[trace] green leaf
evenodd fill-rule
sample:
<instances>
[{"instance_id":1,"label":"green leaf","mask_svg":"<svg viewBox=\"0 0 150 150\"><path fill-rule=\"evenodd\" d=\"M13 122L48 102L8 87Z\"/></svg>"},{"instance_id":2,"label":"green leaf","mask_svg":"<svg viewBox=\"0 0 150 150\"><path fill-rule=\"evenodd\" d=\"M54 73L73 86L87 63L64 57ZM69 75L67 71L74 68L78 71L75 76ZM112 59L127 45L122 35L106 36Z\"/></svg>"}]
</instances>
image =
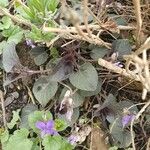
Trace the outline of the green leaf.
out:
<instances>
[{"instance_id":1,"label":"green leaf","mask_svg":"<svg viewBox=\"0 0 150 150\"><path fill-rule=\"evenodd\" d=\"M50 50L50 55L54 58L52 59L57 59L59 56L58 50L54 47L53 46Z\"/></svg>"},{"instance_id":2,"label":"green leaf","mask_svg":"<svg viewBox=\"0 0 150 150\"><path fill-rule=\"evenodd\" d=\"M46 106L46 105L49 101L55 94L57 90L58 86L58 83L54 81L48 80L48 78L46 77L42 77L38 79L34 84L33 88L33 92L35 96L35 97L38 101L43 107Z\"/></svg>"},{"instance_id":3,"label":"green leaf","mask_svg":"<svg viewBox=\"0 0 150 150\"><path fill-rule=\"evenodd\" d=\"M8 28L13 24L11 20L8 16L4 16L1 20L2 23L0 23L0 30L8 29Z\"/></svg>"},{"instance_id":4,"label":"green leaf","mask_svg":"<svg viewBox=\"0 0 150 150\"><path fill-rule=\"evenodd\" d=\"M21 5L21 4L16 1L15 0L14 8L15 6L15 11L19 14L24 18L32 21L33 23L34 21L34 20L38 19L37 18L35 14L34 9L31 10L29 7Z\"/></svg>"},{"instance_id":5,"label":"green leaf","mask_svg":"<svg viewBox=\"0 0 150 150\"><path fill-rule=\"evenodd\" d=\"M48 136L44 137L44 138L42 142L43 147L44 145L44 150L61 150L61 145L62 141L61 136Z\"/></svg>"},{"instance_id":6,"label":"green leaf","mask_svg":"<svg viewBox=\"0 0 150 150\"><path fill-rule=\"evenodd\" d=\"M32 104L28 104L22 109L21 116L21 121L20 128L25 128L29 129L28 118L29 115L36 110L38 110L38 107L36 105Z\"/></svg>"},{"instance_id":7,"label":"green leaf","mask_svg":"<svg viewBox=\"0 0 150 150\"><path fill-rule=\"evenodd\" d=\"M128 39L117 39L119 40L115 40L112 44L112 48L114 51L119 53L119 57L122 58L123 55L126 55L131 54L132 48L130 44Z\"/></svg>"},{"instance_id":8,"label":"green leaf","mask_svg":"<svg viewBox=\"0 0 150 150\"><path fill-rule=\"evenodd\" d=\"M73 150L74 148L74 146L69 143L67 143L69 142L65 140L65 142L63 139L62 143L61 148L60 150Z\"/></svg>"},{"instance_id":9,"label":"green leaf","mask_svg":"<svg viewBox=\"0 0 150 150\"><path fill-rule=\"evenodd\" d=\"M122 110L126 108L129 109L127 108L131 107L129 110L131 114L137 114L139 111L137 107L138 106L130 107L134 105L135 104L131 102L133 101L125 100L120 102L119 103L121 109L122 107Z\"/></svg>"},{"instance_id":10,"label":"green leaf","mask_svg":"<svg viewBox=\"0 0 150 150\"><path fill-rule=\"evenodd\" d=\"M31 10L32 9L34 8L37 12L41 12L44 13L44 10L43 1L39 0L28 0L27 3L27 4Z\"/></svg>"},{"instance_id":11,"label":"green leaf","mask_svg":"<svg viewBox=\"0 0 150 150\"><path fill-rule=\"evenodd\" d=\"M3 55L2 60L3 66L6 72L10 72L15 65L19 62L19 58L16 52L16 48L15 50L16 44L12 42L13 43L9 43L5 44L5 47L3 49Z\"/></svg>"},{"instance_id":12,"label":"green leaf","mask_svg":"<svg viewBox=\"0 0 150 150\"><path fill-rule=\"evenodd\" d=\"M34 142L32 146L32 149L30 150L40 150L40 146L36 144L38 143L36 142Z\"/></svg>"},{"instance_id":13,"label":"green leaf","mask_svg":"<svg viewBox=\"0 0 150 150\"><path fill-rule=\"evenodd\" d=\"M6 7L9 3L8 0L0 0L0 6Z\"/></svg>"},{"instance_id":14,"label":"green leaf","mask_svg":"<svg viewBox=\"0 0 150 150\"><path fill-rule=\"evenodd\" d=\"M118 147L116 146L112 146L114 147L110 147L109 150L118 150Z\"/></svg>"},{"instance_id":15,"label":"green leaf","mask_svg":"<svg viewBox=\"0 0 150 150\"><path fill-rule=\"evenodd\" d=\"M46 0L48 1L47 5L48 9L49 10L53 12L55 12L59 3L59 0L50 0L52 1Z\"/></svg>"},{"instance_id":16,"label":"green leaf","mask_svg":"<svg viewBox=\"0 0 150 150\"><path fill-rule=\"evenodd\" d=\"M53 73L48 77L52 80L55 81L60 82L67 79L73 71L73 66L72 65L68 65L63 59L64 58L60 59L60 62L59 60L58 63L53 67L52 71L53 69ZM55 62L53 61L57 62L58 61L57 60L52 61ZM52 64L53 66L53 63Z\"/></svg>"},{"instance_id":17,"label":"green leaf","mask_svg":"<svg viewBox=\"0 0 150 150\"><path fill-rule=\"evenodd\" d=\"M41 31L41 29L36 28L38 27L32 27L32 30L26 33L26 38L28 38L36 42L43 42L50 41L54 36L54 34L52 33L45 33Z\"/></svg>"},{"instance_id":18,"label":"green leaf","mask_svg":"<svg viewBox=\"0 0 150 150\"><path fill-rule=\"evenodd\" d=\"M114 14L109 14L110 18L118 25L120 25L127 26L128 24L125 18L121 17L121 16Z\"/></svg>"},{"instance_id":19,"label":"green leaf","mask_svg":"<svg viewBox=\"0 0 150 150\"><path fill-rule=\"evenodd\" d=\"M55 127L57 131L62 131L66 129L67 128L67 124L64 120L60 119L55 119Z\"/></svg>"},{"instance_id":20,"label":"green leaf","mask_svg":"<svg viewBox=\"0 0 150 150\"><path fill-rule=\"evenodd\" d=\"M3 144L4 142L4 145L6 141L7 142L9 138L9 131L7 130L5 130L0 136L1 143Z\"/></svg>"},{"instance_id":21,"label":"green leaf","mask_svg":"<svg viewBox=\"0 0 150 150\"><path fill-rule=\"evenodd\" d=\"M16 130L13 135L9 138L9 140L7 144L4 148L3 150L12 150L12 148L15 150L31 150L33 142L31 141L27 138L29 133L29 132L28 130L24 128L25 129Z\"/></svg>"},{"instance_id":22,"label":"green leaf","mask_svg":"<svg viewBox=\"0 0 150 150\"><path fill-rule=\"evenodd\" d=\"M81 90L79 91L80 95L84 97L88 97L96 95L101 91L102 83L102 81L100 79L97 85L97 87L95 91L85 91Z\"/></svg>"},{"instance_id":23,"label":"green leaf","mask_svg":"<svg viewBox=\"0 0 150 150\"><path fill-rule=\"evenodd\" d=\"M122 109L118 103L117 104L116 98L113 94L109 94L106 99L102 105L101 107L100 105L99 111L106 108L112 111L111 112L110 114L109 112L106 118L109 123L115 122L114 121L118 116L118 114L122 113Z\"/></svg>"},{"instance_id":24,"label":"green leaf","mask_svg":"<svg viewBox=\"0 0 150 150\"><path fill-rule=\"evenodd\" d=\"M7 40L7 42L10 42L8 43L13 42L17 44L20 42L21 42L21 41L23 37L23 31L19 30L21 31L18 31L18 33L16 33L10 36Z\"/></svg>"},{"instance_id":25,"label":"green leaf","mask_svg":"<svg viewBox=\"0 0 150 150\"><path fill-rule=\"evenodd\" d=\"M12 26L6 30L3 30L2 35L7 38L8 38L7 41L7 42L11 43L9 42L13 42L17 44L22 40L24 31L18 26Z\"/></svg>"},{"instance_id":26,"label":"green leaf","mask_svg":"<svg viewBox=\"0 0 150 150\"><path fill-rule=\"evenodd\" d=\"M13 23L10 18L11 17L5 16L2 18L3 26L4 24L4 29L8 29Z\"/></svg>"},{"instance_id":27,"label":"green leaf","mask_svg":"<svg viewBox=\"0 0 150 150\"><path fill-rule=\"evenodd\" d=\"M35 127L36 122L39 121L47 121L51 119L52 119L52 114L50 112L40 111L36 111L32 113L31 113L28 118L28 122L30 127L36 132L40 131Z\"/></svg>"},{"instance_id":28,"label":"green leaf","mask_svg":"<svg viewBox=\"0 0 150 150\"><path fill-rule=\"evenodd\" d=\"M109 112L106 118L109 123L113 123L114 122L116 118L121 117L122 117L122 116L124 109L128 109L130 107L134 105L134 103L130 102L132 101L126 100L122 101L118 103L116 100L116 97L114 95L110 94L109 94L106 99L105 101L100 108L100 110L106 108L106 107L112 111L110 114ZM138 111L137 107L135 107L137 106L133 107L128 111L132 114L136 114Z\"/></svg>"},{"instance_id":29,"label":"green leaf","mask_svg":"<svg viewBox=\"0 0 150 150\"><path fill-rule=\"evenodd\" d=\"M7 123L8 128L11 129L18 123L16 122L20 119L19 112L20 114L20 109L19 109L15 111L13 111L13 117L10 123Z\"/></svg>"},{"instance_id":30,"label":"green leaf","mask_svg":"<svg viewBox=\"0 0 150 150\"><path fill-rule=\"evenodd\" d=\"M75 92L72 96L73 102L73 107L75 108L81 106L83 104L85 97L81 95L79 91ZM63 99L65 94L68 89L65 87L64 87L60 95L59 100L60 102L60 104Z\"/></svg>"},{"instance_id":31,"label":"green leaf","mask_svg":"<svg viewBox=\"0 0 150 150\"><path fill-rule=\"evenodd\" d=\"M34 59L35 64L39 66L46 62L47 58L48 60L48 55L45 50L45 47L36 47L32 49L31 48L30 53Z\"/></svg>"},{"instance_id":32,"label":"green leaf","mask_svg":"<svg viewBox=\"0 0 150 150\"><path fill-rule=\"evenodd\" d=\"M113 137L115 142L119 148L124 148L128 147L131 143L132 140L130 131L125 129L126 128L122 128L121 120L119 119L114 123L112 123L110 127L111 129L111 133Z\"/></svg>"},{"instance_id":33,"label":"green leaf","mask_svg":"<svg viewBox=\"0 0 150 150\"><path fill-rule=\"evenodd\" d=\"M0 41L0 56L2 53L4 48L7 44L7 42L6 41L2 41L1 43Z\"/></svg>"},{"instance_id":34,"label":"green leaf","mask_svg":"<svg viewBox=\"0 0 150 150\"><path fill-rule=\"evenodd\" d=\"M26 6L20 5L20 4L16 2L15 5L15 9L20 15L26 19L30 20L33 24L40 25L41 25L46 21L44 20L48 20L48 24L49 23L51 22L53 25L52 21L53 17L54 16L57 9L58 1L56 0L27 0L27 4ZM34 38L36 38L35 35ZM33 34L32 35L33 37Z\"/></svg>"},{"instance_id":35,"label":"green leaf","mask_svg":"<svg viewBox=\"0 0 150 150\"><path fill-rule=\"evenodd\" d=\"M95 48L93 48L90 54L90 55L92 59L97 61L99 58L103 58L108 52L110 50L105 47L101 47L95 46Z\"/></svg>"},{"instance_id":36,"label":"green leaf","mask_svg":"<svg viewBox=\"0 0 150 150\"><path fill-rule=\"evenodd\" d=\"M73 146L67 142L67 140L62 138L61 136L48 136L44 137L44 138L42 142L43 147L44 145L44 150L73 150Z\"/></svg>"},{"instance_id":37,"label":"green leaf","mask_svg":"<svg viewBox=\"0 0 150 150\"><path fill-rule=\"evenodd\" d=\"M97 87L98 81L98 75L96 70L92 64L90 63L85 63L81 66L80 66L79 70L70 75L69 79L72 85L79 89L87 91L95 91Z\"/></svg>"}]
</instances>

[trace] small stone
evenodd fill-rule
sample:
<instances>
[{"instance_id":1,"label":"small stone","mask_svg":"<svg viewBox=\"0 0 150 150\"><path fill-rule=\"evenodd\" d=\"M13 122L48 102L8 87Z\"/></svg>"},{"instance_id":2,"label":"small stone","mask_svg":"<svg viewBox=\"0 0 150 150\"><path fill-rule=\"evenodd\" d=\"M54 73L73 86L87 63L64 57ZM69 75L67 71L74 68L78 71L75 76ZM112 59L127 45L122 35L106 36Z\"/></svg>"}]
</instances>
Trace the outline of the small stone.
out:
<instances>
[{"instance_id":1,"label":"small stone","mask_svg":"<svg viewBox=\"0 0 150 150\"><path fill-rule=\"evenodd\" d=\"M12 89L14 89L14 85L11 83L10 85L9 83L9 88Z\"/></svg>"},{"instance_id":2,"label":"small stone","mask_svg":"<svg viewBox=\"0 0 150 150\"><path fill-rule=\"evenodd\" d=\"M19 93L18 92L14 92L10 94L16 99L19 98Z\"/></svg>"},{"instance_id":3,"label":"small stone","mask_svg":"<svg viewBox=\"0 0 150 150\"><path fill-rule=\"evenodd\" d=\"M6 98L4 102L4 106L6 107L11 104L14 100L11 96L10 96Z\"/></svg>"}]
</instances>

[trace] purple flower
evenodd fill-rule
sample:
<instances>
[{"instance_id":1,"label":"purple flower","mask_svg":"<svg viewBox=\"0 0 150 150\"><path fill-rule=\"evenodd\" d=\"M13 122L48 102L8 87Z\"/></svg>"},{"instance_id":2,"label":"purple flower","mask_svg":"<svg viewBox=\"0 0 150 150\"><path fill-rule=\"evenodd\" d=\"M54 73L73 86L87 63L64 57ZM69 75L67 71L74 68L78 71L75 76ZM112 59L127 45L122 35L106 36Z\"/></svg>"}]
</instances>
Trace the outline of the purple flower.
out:
<instances>
[{"instance_id":1,"label":"purple flower","mask_svg":"<svg viewBox=\"0 0 150 150\"><path fill-rule=\"evenodd\" d=\"M45 135L57 135L58 133L54 128L54 121L52 120L50 120L46 122L39 121L36 123L36 127L41 130L41 137L43 137Z\"/></svg>"},{"instance_id":2,"label":"purple flower","mask_svg":"<svg viewBox=\"0 0 150 150\"><path fill-rule=\"evenodd\" d=\"M120 62L115 62L114 64L119 67L122 68L123 68L123 64Z\"/></svg>"},{"instance_id":3,"label":"purple flower","mask_svg":"<svg viewBox=\"0 0 150 150\"><path fill-rule=\"evenodd\" d=\"M73 135L71 135L68 137L68 141L71 145L75 145L78 140L77 136Z\"/></svg>"},{"instance_id":4,"label":"purple flower","mask_svg":"<svg viewBox=\"0 0 150 150\"><path fill-rule=\"evenodd\" d=\"M129 123L133 120L131 119L134 119L135 115L130 115L132 114L128 115L130 114L123 116L122 119L122 123L123 127L124 127Z\"/></svg>"},{"instance_id":5,"label":"purple flower","mask_svg":"<svg viewBox=\"0 0 150 150\"><path fill-rule=\"evenodd\" d=\"M27 39L26 42L27 45L30 46L32 47L30 48L34 48L35 46L31 40L29 39Z\"/></svg>"}]
</instances>

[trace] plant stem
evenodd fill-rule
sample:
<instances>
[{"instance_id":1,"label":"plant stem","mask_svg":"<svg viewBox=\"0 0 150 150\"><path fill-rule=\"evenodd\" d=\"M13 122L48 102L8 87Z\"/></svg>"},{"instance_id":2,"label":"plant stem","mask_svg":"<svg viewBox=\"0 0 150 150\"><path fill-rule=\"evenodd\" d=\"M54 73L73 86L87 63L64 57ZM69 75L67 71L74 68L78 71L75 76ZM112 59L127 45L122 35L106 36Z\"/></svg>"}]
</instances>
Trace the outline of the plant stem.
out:
<instances>
[{"instance_id":1,"label":"plant stem","mask_svg":"<svg viewBox=\"0 0 150 150\"><path fill-rule=\"evenodd\" d=\"M1 102L2 112L3 119L4 127L7 128L6 115L4 103L4 100L3 93L0 89L0 98Z\"/></svg>"},{"instance_id":2,"label":"plant stem","mask_svg":"<svg viewBox=\"0 0 150 150\"><path fill-rule=\"evenodd\" d=\"M23 24L31 28L33 26L29 21L25 20L22 19L18 17L11 14L10 13L7 9L2 7L1 5L0 7L0 14L1 12L4 16L5 15L9 17L15 22L19 24Z\"/></svg>"}]
</instances>

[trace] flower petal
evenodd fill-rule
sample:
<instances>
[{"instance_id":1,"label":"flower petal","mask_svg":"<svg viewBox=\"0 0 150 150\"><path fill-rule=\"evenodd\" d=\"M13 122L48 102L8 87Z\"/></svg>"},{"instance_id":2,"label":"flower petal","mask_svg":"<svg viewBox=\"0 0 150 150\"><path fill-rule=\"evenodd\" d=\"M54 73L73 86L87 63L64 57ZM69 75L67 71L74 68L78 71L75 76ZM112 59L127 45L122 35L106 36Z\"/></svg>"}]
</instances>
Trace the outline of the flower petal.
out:
<instances>
[{"instance_id":1,"label":"flower petal","mask_svg":"<svg viewBox=\"0 0 150 150\"><path fill-rule=\"evenodd\" d=\"M75 135L71 135L68 137L68 141L71 145L75 145L78 140L78 139Z\"/></svg>"},{"instance_id":2,"label":"flower petal","mask_svg":"<svg viewBox=\"0 0 150 150\"><path fill-rule=\"evenodd\" d=\"M130 124L131 120L136 116L132 115L126 115L122 117L122 124L124 128L129 122Z\"/></svg>"},{"instance_id":3,"label":"flower petal","mask_svg":"<svg viewBox=\"0 0 150 150\"><path fill-rule=\"evenodd\" d=\"M44 122L40 121L38 121L38 123L37 121L35 125L38 129L43 130L46 128L46 124Z\"/></svg>"},{"instance_id":4,"label":"flower petal","mask_svg":"<svg viewBox=\"0 0 150 150\"><path fill-rule=\"evenodd\" d=\"M58 132L57 131L53 129L48 129L50 130L46 130L46 134L53 135L58 135Z\"/></svg>"},{"instance_id":5,"label":"flower petal","mask_svg":"<svg viewBox=\"0 0 150 150\"><path fill-rule=\"evenodd\" d=\"M52 135L58 135L58 132L55 130L54 129Z\"/></svg>"},{"instance_id":6,"label":"flower petal","mask_svg":"<svg viewBox=\"0 0 150 150\"><path fill-rule=\"evenodd\" d=\"M54 127L54 121L53 120L49 120L46 124L46 128L49 129L55 128Z\"/></svg>"}]
</instances>

